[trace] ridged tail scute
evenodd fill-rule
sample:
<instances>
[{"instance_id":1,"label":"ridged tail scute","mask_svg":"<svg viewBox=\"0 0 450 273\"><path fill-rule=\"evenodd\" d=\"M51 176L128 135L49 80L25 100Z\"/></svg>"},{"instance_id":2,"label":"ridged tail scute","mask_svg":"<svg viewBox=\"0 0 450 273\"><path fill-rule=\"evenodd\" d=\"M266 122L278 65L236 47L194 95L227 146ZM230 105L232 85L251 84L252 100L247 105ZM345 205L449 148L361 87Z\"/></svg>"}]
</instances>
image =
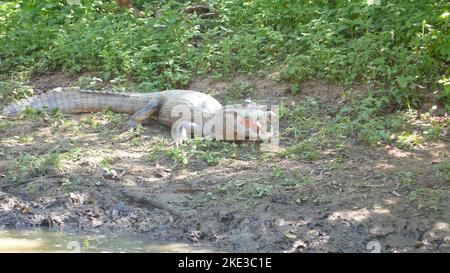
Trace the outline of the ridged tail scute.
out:
<instances>
[{"instance_id":1,"label":"ridged tail scute","mask_svg":"<svg viewBox=\"0 0 450 273\"><path fill-rule=\"evenodd\" d=\"M131 93L125 94L109 92L99 92L70 88L57 88L47 93L19 100L5 107L2 111L2 115L7 116L13 116L29 107L33 109L48 109L46 110L58 109L63 112L76 113L97 112L109 107L114 111L128 113L134 113L141 105L142 99L138 99L142 94L133 94Z\"/></svg>"}]
</instances>

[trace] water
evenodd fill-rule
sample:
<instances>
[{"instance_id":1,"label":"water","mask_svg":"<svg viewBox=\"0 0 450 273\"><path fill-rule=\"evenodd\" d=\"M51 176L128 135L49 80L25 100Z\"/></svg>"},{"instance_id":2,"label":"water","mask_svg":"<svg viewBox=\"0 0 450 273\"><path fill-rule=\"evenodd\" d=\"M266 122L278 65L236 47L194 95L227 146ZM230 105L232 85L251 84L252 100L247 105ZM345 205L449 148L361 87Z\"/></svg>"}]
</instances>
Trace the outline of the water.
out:
<instances>
[{"instance_id":1,"label":"water","mask_svg":"<svg viewBox=\"0 0 450 273\"><path fill-rule=\"evenodd\" d=\"M94 234L70 233L47 230L10 230L6 231L0 231L0 252L43 252L47 253L52 252L108 252L161 252L165 253L178 252L217 252L214 249L199 245L180 243L157 242L145 239L145 236L130 235L122 234Z\"/></svg>"}]
</instances>

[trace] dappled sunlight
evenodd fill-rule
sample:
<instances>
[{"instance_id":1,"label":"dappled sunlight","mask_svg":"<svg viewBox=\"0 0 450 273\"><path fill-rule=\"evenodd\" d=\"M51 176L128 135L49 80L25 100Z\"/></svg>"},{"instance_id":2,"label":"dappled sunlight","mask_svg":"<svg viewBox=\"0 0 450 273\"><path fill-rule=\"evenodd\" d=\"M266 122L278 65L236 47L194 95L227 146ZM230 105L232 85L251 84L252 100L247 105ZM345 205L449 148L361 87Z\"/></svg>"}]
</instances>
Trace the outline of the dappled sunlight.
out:
<instances>
[{"instance_id":1,"label":"dappled sunlight","mask_svg":"<svg viewBox=\"0 0 450 273\"><path fill-rule=\"evenodd\" d=\"M436 160L441 160L444 156L450 157L450 138L446 140L448 141L443 141L429 144L424 149L424 151L432 157L432 163L436 163Z\"/></svg>"},{"instance_id":2,"label":"dappled sunlight","mask_svg":"<svg viewBox=\"0 0 450 273\"><path fill-rule=\"evenodd\" d=\"M410 152L396 148L397 147L389 147L387 150L387 154L396 158L408 158L412 156L413 154Z\"/></svg>"},{"instance_id":3,"label":"dappled sunlight","mask_svg":"<svg viewBox=\"0 0 450 273\"><path fill-rule=\"evenodd\" d=\"M384 203L387 205L394 205L399 202L397 201L399 200L396 200L392 198L386 198L385 200L384 198Z\"/></svg>"},{"instance_id":4,"label":"dappled sunlight","mask_svg":"<svg viewBox=\"0 0 450 273\"><path fill-rule=\"evenodd\" d=\"M376 170L383 171L391 170L395 168L396 167L392 164L382 163L377 163L374 167Z\"/></svg>"},{"instance_id":5,"label":"dappled sunlight","mask_svg":"<svg viewBox=\"0 0 450 273\"><path fill-rule=\"evenodd\" d=\"M372 209L363 208L356 210L351 210L337 211L330 214L327 219L330 221L334 221L343 220L349 221L362 222L369 219L373 214L382 215L387 215L392 213L389 209L385 208L378 204L375 204Z\"/></svg>"},{"instance_id":6,"label":"dappled sunlight","mask_svg":"<svg viewBox=\"0 0 450 273\"><path fill-rule=\"evenodd\" d=\"M450 231L450 223L446 222L438 222L433 226L433 230L446 231Z\"/></svg>"},{"instance_id":7,"label":"dappled sunlight","mask_svg":"<svg viewBox=\"0 0 450 273\"><path fill-rule=\"evenodd\" d=\"M351 210L343 211L338 211L331 213L331 215L326 218L330 221L334 221L345 220L350 221L361 222L368 219L370 217L371 213L367 208L362 208L362 209L350 211Z\"/></svg>"},{"instance_id":8,"label":"dappled sunlight","mask_svg":"<svg viewBox=\"0 0 450 273\"><path fill-rule=\"evenodd\" d=\"M375 204L373 207L372 212L376 214L390 214L391 212L390 210L382 207L381 205Z\"/></svg>"}]
</instances>

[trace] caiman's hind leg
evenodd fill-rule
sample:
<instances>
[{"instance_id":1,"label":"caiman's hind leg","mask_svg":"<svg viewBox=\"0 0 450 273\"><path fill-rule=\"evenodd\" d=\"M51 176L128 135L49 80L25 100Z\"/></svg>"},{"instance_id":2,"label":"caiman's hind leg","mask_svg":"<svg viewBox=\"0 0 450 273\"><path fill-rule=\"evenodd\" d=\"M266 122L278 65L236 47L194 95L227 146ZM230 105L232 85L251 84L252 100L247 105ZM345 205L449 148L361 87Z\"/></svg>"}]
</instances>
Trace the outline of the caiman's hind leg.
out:
<instances>
[{"instance_id":1,"label":"caiman's hind leg","mask_svg":"<svg viewBox=\"0 0 450 273\"><path fill-rule=\"evenodd\" d=\"M134 128L139 125L145 120L147 119L158 110L159 103L158 99L151 99L145 107L141 109L131 116L127 123L122 130L126 131L130 129Z\"/></svg>"},{"instance_id":2,"label":"caiman's hind leg","mask_svg":"<svg viewBox=\"0 0 450 273\"><path fill-rule=\"evenodd\" d=\"M182 121L172 127L171 133L174 140L175 141L171 144L175 144L175 146L178 146L183 143L183 141L189 138L190 138L191 134L193 134L196 136L202 136L202 127L200 124L192 122L186 121Z\"/></svg>"}]
</instances>

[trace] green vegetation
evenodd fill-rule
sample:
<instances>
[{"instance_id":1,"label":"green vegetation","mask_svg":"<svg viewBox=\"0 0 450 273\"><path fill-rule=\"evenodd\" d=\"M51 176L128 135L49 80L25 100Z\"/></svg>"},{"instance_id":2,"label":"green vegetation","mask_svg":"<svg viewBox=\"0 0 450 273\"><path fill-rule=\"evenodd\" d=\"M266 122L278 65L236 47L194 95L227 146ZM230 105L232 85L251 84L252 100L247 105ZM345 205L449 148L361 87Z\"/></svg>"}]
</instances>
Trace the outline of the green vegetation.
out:
<instances>
[{"instance_id":1,"label":"green vegetation","mask_svg":"<svg viewBox=\"0 0 450 273\"><path fill-rule=\"evenodd\" d=\"M41 156L36 156L25 153L21 153L18 157L15 163L14 169L10 171L6 174L10 181L20 181L24 179L29 178L38 177L47 175L51 171L57 171L61 168L60 163L60 154L56 153L53 153Z\"/></svg>"},{"instance_id":2,"label":"green vegetation","mask_svg":"<svg viewBox=\"0 0 450 273\"><path fill-rule=\"evenodd\" d=\"M385 91L391 101L402 107L416 105L422 96L438 90L443 103L447 104L450 97L447 66L450 56L448 27L449 17L449 5L447 1L382 1L381 5L368 6L366 1L271 1L267 0L249 1L229 1L213 0L207 1L218 13L218 17L205 20L181 12L191 1L136 1L141 10L140 17L133 17L131 12L121 11L113 1L82 0L80 5L70 5L64 0L47 0L43 1L6 1L0 7L0 43L4 45L0 52L1 63L0 72L7 76L15 73L52 71L58 69L71 73L85 71L101 71L97 77L80 79L80 84L95 88L99 82L110 80L120 83L124 79L134 79L143 91L184 86L198 73L211 73L225 75L280 68L282 79L290 81L293 93L300 91L298 83L312 77L343 83L359 82L376 86ZM156 10L162 11L162 17L154 17ZM427 92L417 92L422 88L426 88Z\"/></svg>"},{"instance_id":3,"label":"green vegetation","mask_svg":"<svg viewBox=\"0 0 450 273\"><path fill-rule=\"evenodd\" d=\"M427 210L432 211L441 211L443 202L448 196L448 191L444 189L438 188L419 188L409 193L409 198L411 201L416 203L418 208Z\"/></svg>"},{"instance_id":4,"label":"green vegetation","mask_svg":"<svg viewBox=\"0 0 450 273\"><path fill-rule=\"evenodd\" d=\"M147 158L151 162L162 162L167 160L171 162L172 167L178 167L194 161L202 162L208 166L215 166L229 159L246 160L257 159L260 152L254 149L254 145L245 143L239 145L235 143L216 141L209 139L196 139L198 138L188 141L184 144L178 147L172 147L165 145L162 141L158 141L153 145L152 149Z\"/></svg>"},{"instance_id":5,"label":"green vegetation","mask_svg":"<svg viewBox=\"0 0 450 273\"><path fill-rule=\"evenodd\" d=\"M72 192L87 188L89 185L90 184L81 179L72 179L64 178L63 180L62 178L61 188L62 192L66 194L68 194Z\"/></svg>"},{"instance_id":6,"label":"green vegetation","mask_svg":"<svg viewBox=\"0 0 450 273\"><path fill-rule=\"evenodd\" d=\"M436 172L436 176L444 178L447 182L450 182L450 161L448 158L444 158L439 164L437 164L434 168Z\"/></svg>"},{"instance_id":7,"label":"green vegetation","mask_svg":"<svg viewBox=\"0 0 450 273\"><path fill-rule=\"evenodd\" d=\"M108 169L112 168L113 163L115 162L116 158L115 158L112 156L104 156L100 161L100 166L101 166L106 169Z\"/></svg>"},{"instance_id":8,"label":"green vegetation","mask_svg":"<svg viewBox=\"0 0 450 273\"><path fill-rule=\"evenodd\" d=\"M223 100L223 103L227 104L230 103L237 102L241 102L245 100L246 99L251 99L255 97L255 91L254 86L250 83L246 81L236 83L226 90Z\"/></svg>"}]
</instances>

